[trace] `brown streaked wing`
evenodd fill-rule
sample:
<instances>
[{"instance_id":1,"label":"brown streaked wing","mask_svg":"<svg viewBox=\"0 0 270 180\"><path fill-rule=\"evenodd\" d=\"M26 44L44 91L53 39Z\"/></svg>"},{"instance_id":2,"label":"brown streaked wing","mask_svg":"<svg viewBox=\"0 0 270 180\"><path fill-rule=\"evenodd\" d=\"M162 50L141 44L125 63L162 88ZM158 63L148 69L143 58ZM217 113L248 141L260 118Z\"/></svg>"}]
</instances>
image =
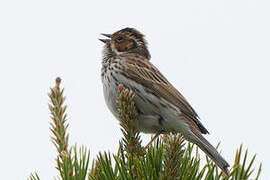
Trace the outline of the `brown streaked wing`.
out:
<instances>
[{"instance_id":1,"label":"brown streaked wing","mask_svg":"<svg viewBox=\"0 0 270 180\"><path fill-rule=\"evenodd\" d=\"M187 116L187 119L191 119L194 121L198 128L200 132L204 134L209 133L206 128L202 125L198 118L199 118L196 112L186 100L169 82L149 61L148 59L144 59L143 57L133 57L129 56L124 58L127 63L127 69L129 77L133 79L135 81L152 90L155 94L156 95L161 97L168 101L174 105L180 108L181 112L186 116Z\"/></svg>"}]
</instances>

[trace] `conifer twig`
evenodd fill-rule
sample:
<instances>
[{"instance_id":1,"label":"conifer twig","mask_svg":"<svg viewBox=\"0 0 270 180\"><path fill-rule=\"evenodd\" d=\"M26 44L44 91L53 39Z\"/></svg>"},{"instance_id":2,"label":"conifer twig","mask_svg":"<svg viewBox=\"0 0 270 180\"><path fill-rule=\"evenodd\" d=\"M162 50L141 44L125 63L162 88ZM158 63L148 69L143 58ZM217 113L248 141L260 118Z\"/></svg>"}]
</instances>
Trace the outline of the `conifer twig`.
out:
<instances>
[{"instance_id":1,"label":"conifer twig","mask_svg":"<svg viewBox=\"0 0 270 180\"><path fill-rule=\"evenodd\" d=\"M133 99L133 92L124 87L121 83L118 87L119 93L119 112L121 120L121 130L124 136L124 138L122 138L126 152L135 155L141 155L145 152L141 145L141 142L140 135L137 129L137 125L136 120L138 113L135 106Z\"/></svg>"},{"instance_id":2,"label":"conifer twig","mask_svg":"<svg viewBox=\"0 0 270 180\"><path fill-rule=\"evenodd\" d=\"M76 145L70 148L68 145L69 136L67 132L67 127L68 129L66 110L67 106L64 104L65 98L63 95L64 89L60 88L61 79L56 77L56 83L54 88L51 88L51 92L49 94L50 100L49 109L51 113L51 118L53 122L49 124L51 125L50 129L53 134L52 141L56 148L58 152L57 161L57 169L59 170L61 178L64 180L85 179L87 174L89 162L90 154L89 150L88 150L83 146L77 151Z\"/></svg>"},{"instance_id":3,"label":"conifer twig","mask_svg":"<svg viewBox=\"0 0 270 180\"><path fill-rule=\"evenodd\" d=\"M184 151L183 149L184 143L184 141L182 137L178 134L174 135L163 135L163 140L165 152L164 153L164 170L163 179L167 179L169 178L173 180L179 179L179 173L181 165L181 159L183 155Z\"/></svg>"},{"instance_id":4,"label":"conifer twig","mask_svg":"<svg viewBox=\"0 0 270 180\"><path fill-rule=\"evenodd\" d=\"M66 121L67 116L65 112L67 107L64 103L65 99L63 96L64 89L60 89L61 78L57 77L55 83L56 81L55 87L51 88L51 92L49 94L50 100L49 109L51 113L51 118L53 122L49 124L51 125L50 129L54 136L52 136L52 141L56 148L58 152L57 161L57 168L59 171L62 178L63 179L67 180L72 178L73 174L73 170L71 158L71 151L68 146L68 141L69 137L67 131L68 124L66 123L67 119Z\"/></svg>"}]
</instances>

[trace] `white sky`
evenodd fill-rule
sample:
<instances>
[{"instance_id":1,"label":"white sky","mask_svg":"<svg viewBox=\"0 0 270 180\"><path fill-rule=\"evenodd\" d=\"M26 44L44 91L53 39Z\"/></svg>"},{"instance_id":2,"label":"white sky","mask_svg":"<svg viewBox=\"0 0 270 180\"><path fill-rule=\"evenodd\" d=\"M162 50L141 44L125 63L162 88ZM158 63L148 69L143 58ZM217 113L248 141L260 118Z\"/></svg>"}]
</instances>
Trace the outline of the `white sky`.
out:
<instances>
[{"instance_id":1,"label":"white sky","mask_svg":"<svg viewBox=\"0 0 270 180\"><path fill-rule=\"evenodd\" d=\"M121 134L118 123L108 110L104 102L100 75L102 43L98 41L101 33L111 33L125 27L135 27L146 35L152 57L151 61L189 101L201 117L203 123L211 133L207 137L214 146L221 140L222 155L232 164L236 148L243 142L250 154L257 153L256 165L263 161L262 179L269 179L270 162L269 141L270 73L269 68L270 50L270 20L269 1L257 0L217 0L161 1L96 1L71 1L63 0L31 1L1 0L0 5L0 81L1 85L0 96L1 122L0 131L1 179L25 179L32 172L37 171L42 179L52 179L56 174L55 165L56 150L50 140L48 101L47 93L54 84L54 80L57 76L61 77L67 98L70 139L70 144L86 145L91 151L91 160L100 151L109 151L116 152ZM146 134L144 142L146 144L150 136Z\"/></svg>"}]
</instances>

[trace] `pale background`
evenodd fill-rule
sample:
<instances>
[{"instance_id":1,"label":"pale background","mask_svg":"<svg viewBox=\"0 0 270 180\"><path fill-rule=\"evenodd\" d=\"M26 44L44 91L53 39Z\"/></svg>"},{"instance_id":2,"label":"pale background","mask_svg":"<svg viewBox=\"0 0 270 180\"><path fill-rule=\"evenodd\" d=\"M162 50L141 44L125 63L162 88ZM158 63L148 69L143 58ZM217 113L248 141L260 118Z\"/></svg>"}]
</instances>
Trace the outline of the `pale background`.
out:
<instances>
[{"instance_id":1,"label":"pale background","mask_svg":"<svg viewBox=\"0 0 270 180\"><path fill-rule=\"evenodd\" d=\"M214 146L221 140L222 155L232 164L236 148L242 143L249 149L250 155L257 153L256 166L263 161L263 166L261 179L269 179L270 162L269 147L270 68L270 20L269 1L257 0L217 0L161 1L89 1L68 1L48 0L44 1L28 0L23 1L7 0L1 0L0 5L0 78L1 87L0 94L1 124L0 129L1 179L26 179L31 172L37 171L42 179L52 179L56 174L55 165L56 150L50 140L48 101L47 93L54 84L54 79L59 75L62 79L68 106L68 117L70 137L70 144L86 145L91 151L91 160L100 151L107 151L116 152L121 135L118 123L108 110L104 102L100 75L102 43L97 39L101 37L100 33L111 33L126 27L135 27L146 35L152 56L151 60L170 81L178 89L182 92L199 114L202 122L211 133L207 137ZM143 136L145 145L151 135Z\"/></svg>"}]
</instances>

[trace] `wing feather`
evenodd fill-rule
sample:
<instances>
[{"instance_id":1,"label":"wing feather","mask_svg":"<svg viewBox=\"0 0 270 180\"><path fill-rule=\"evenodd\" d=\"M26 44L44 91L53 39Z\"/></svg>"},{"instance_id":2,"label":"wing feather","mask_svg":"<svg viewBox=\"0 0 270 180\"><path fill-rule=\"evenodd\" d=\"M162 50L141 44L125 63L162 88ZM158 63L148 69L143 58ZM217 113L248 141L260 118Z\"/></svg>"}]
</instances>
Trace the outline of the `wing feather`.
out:
<instances>
[{"instance_id":1,"label":"wing feather","mask_svg":"<svg viewBox=\"0 0 270 180\"><path fill-rule=\"evenodd\" d=\"M129 57L124 59L127 61L126 69L130 78L148 88L158 96L160 96L180 109L183 114L183 115L187 117L186 119L192 119L193 121L196 125L199 131L204 134L209 133L199 120L199 118L196 112L195 111L180 92L177 91L169 82L158 70L158 69L147 60L142 58L143 57L138 58L134 57L132 59L129 55Z\"/></svg>"}]
</instances>

